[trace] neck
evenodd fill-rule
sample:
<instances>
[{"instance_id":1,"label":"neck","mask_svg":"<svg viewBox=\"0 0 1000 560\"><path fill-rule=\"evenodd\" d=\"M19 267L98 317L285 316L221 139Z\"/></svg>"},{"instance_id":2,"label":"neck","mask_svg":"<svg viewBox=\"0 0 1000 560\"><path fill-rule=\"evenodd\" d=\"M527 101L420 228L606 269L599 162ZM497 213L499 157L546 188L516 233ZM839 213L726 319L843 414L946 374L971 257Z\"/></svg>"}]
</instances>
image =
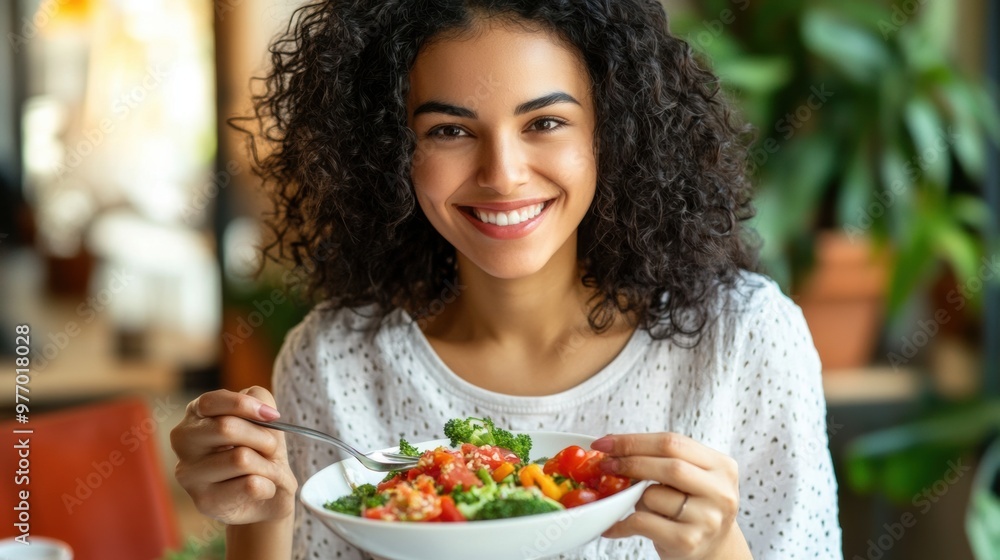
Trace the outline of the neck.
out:
<instances>
[{"instance_id":1,"label":"neck","mask_svg":"<svg viewBox=\"0 0 1000 560\"><path fill-rule=\"evenodd\" d=\"M559 339L574 331L586 326L587 304L591 291L583 286L574 243L565 244L540 271L530 276L513 280L496 278L487 274L462 256L458 254L460 295L430 327L429 331L469 340L538 345Z\"/></svg>"}]
</instances>

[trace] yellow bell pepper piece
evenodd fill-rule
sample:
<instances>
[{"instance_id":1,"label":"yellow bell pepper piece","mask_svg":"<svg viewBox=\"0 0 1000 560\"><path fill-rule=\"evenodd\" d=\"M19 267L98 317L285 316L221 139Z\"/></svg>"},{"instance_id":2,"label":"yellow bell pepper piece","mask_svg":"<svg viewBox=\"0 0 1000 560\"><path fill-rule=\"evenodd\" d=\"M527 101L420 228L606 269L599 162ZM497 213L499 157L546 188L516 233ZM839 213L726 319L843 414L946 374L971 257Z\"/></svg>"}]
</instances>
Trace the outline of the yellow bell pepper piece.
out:
<instances>
[{"instance_id":1,"label":"yellow bell pepper piece","mask_svg":"<svg viewBox=\"0 0 1000 560\"><path fill-rule=\"evenodd\" d=\"M504 462L498 467L493 471L492 476L493 480L498 483L509 475L514 472L515 468L512 463Z\"/></svg>"},{"instance_id":2,"label":"yellow bell pepper piece","mask_svg":"<svg viewBox=\"0 0 1000 560\"><path fill-rule=\"evenodd\" d=\"M522 486L528 487L533 486L538 486L544 495L554 500L558 500L564 495L564 490L558 485L557 485L552 477L544 473L541 467L537 463L532 463L521 469L519 476Z\"/></svg>"}]
</instances>

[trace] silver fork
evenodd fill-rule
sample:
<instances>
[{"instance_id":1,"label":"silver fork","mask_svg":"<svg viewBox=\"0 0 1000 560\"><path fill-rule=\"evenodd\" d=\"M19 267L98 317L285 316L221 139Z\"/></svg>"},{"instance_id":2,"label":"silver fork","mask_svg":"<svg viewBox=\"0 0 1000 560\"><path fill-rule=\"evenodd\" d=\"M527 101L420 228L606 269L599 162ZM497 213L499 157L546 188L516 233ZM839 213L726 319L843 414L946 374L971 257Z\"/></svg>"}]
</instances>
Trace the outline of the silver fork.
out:
<instances>
[{"instance_id":1,"label":"silver fork","mask_svg":"<svg viewBox=\"0 0 1000 560\"><path fill-rule=\"evenodd\" d=\"M266 422L247 418L250 422L261 426L291 433L299 434L329 443L339 448L353 456L367 468L372 471L383 472L408 469L416 466L419 458L393 453L383 453L377 451L365 454L339 439L325 433L310 428L276 421Z\"/></svg>"}]
</instances>

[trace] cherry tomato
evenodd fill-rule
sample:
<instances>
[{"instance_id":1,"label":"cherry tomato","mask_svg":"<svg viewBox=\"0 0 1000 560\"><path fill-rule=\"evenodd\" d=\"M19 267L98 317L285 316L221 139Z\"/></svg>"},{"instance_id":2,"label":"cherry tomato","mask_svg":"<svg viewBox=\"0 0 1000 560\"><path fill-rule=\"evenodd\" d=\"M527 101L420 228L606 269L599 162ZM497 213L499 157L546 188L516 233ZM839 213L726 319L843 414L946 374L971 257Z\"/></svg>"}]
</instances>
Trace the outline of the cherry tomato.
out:
<instances>
[{"instance_id":1,"label":"cherry tomato","mask_svg":"<svg viewBox=\"0 0 1000 560\"><path fill-rule=\"evenodd\" d=\"M547 474L558 474L571 479L576 482L596 488L603 473L598 465L607 454L594 450L585 450L578 446L570 446L562 450L545 464L543 471Z\"/></svg>"},{"instance_id":2,"label":"cherry tomato","mask_svg":"<svg viewBox=\"0 0 1000 560\"><path fill-rule=\"evenodd\" d=\"M631 484L630 478L613 475L605 474L600 477L600 479L597 490L601 498L606 497L614 494L628 488Z\"/></svg>"},{"instance_id":3,"label":"cherry tomato","mask_svg":"<svg viewBox=\"0 0 1000 560\"><path fill-rule=\"evenodd\" d=\"M560 451L544 465L543 471L547 474L551 474L555 473L567 477L586 459L587 450L575 445L571 445Z\"/></svg>"},{"instance_id":4,"label":"cherry tomato","mask_svg":"<svg viewBox=\"0 0 1000 560\"><path fill-rule=\"evenodd\" d=\"M599 482L600 477L603 473L599 465L606 455L605 453L596 450L586 451L586 457L583 462L578 465L568 474L570 478L577 482L591 487L596 488Z\"/></svg>"},{"instance_id":5,"label":"cherry tomato","mask_svg":"<svg viewBox=\"0 0 1000 560\"><path fill-rule=\"evenodd\" d=\"M571 508L593 502L599 499L598 492L587 488L580 488L575 490L571 491L566 494L559 500L562 505L567 508Z\"/></svg>"}]
</instances>

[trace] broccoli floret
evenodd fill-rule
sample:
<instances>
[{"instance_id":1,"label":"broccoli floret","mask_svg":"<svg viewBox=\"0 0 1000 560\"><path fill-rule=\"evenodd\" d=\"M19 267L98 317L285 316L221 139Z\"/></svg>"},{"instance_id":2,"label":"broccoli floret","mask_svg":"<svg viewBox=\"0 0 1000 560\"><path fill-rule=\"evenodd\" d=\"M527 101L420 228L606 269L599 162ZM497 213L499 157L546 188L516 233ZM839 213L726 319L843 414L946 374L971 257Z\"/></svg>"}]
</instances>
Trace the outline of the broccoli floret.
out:
<instances>
[{"instance_id":1,"label":"broccoli floret","mask_svg":"<svg viewBox=\"0 0 1000 560\"><path fill-rule=\"evenodd\" d=\"M418 457L423 453L412 445L404 438L400 438L399 445L399 454L414 457Z\"/></svg>"},{"instance_id":2,"label":"broccoli floret","mask_svg":"<svg viewBox=\"0 0 1000 560\"><path fill-rule=\"evenodd\" d=\"M362 508L370 508L380 506L385 504L387 500L385 496L378 494L375 486L370 484L363 484L355 488L350 495L344 496L336 500L325 503L324 508L340 513L356 516L361 516Z\"/></svg>"},{"instance_id":3,"label":"broccoli floret","mask_svg":"<svg viewBox=\"0 0 1000 560\"><path fill-rule=\"evenodd\" d=\"M476 514L475 519L480 520L501 519L531 515L546 513L563 509L558 503L542 497L531 496L529 497L512 497L496 500L483 504Z\"/></svg>"},{"instance_id":4,"label":"broccoli floret","mask_svg":"<svg viewBox=\"0 0 1000 560\"><path fill-rule=\"evenodd\" d=\"M461 485L456 486L453 490L451 494L457 508L463 515L467 519L473 519L478 511L487 503L495 499L499 493L499 488L486 469L480 469L476 474L483 482L483 486L476 486L466 489Z\"/></svg>"},{"instance_id":5,"label":"broccoli floret","mask_svg":"<svg viewBox=\"0 0 1000 560\"><path fill-rule=\"evenodd\" d=\"M447 422L444 428L445 436L449 438L453 447L457 447L464 442L479 446L488 445L497 446L508 449L517 455L523 463L527 463L532 443L530 436L523 434L515 435L506 430L496 427L492 419L470 417L466 419L452 419Z\"/></svg>"}]
</instances>

